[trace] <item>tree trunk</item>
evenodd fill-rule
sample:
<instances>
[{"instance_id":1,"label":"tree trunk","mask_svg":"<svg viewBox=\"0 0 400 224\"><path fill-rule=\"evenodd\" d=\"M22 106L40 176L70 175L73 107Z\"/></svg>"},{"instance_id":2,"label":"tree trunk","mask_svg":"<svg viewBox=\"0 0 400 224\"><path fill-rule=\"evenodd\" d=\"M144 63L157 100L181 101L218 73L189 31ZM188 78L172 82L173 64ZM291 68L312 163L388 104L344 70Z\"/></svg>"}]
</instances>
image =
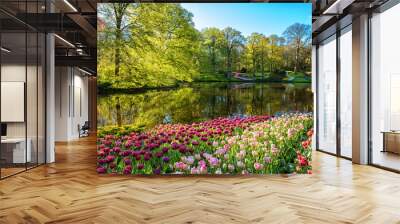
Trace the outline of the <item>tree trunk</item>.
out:
<instances>
[{"instance_id":1,"label":"tree trunk","mask_svg":"<svg viewBox=\"0 0 400 224\"><path fill-rule=\"evenodd\" d=\"M253 67L253 75L255 78L256 74L256 60L254 55L252 59Z\"/></svg>"},{"instance_id":2,"label":"tree trunk","mask_svg":"<svg viewBox=\"0 0 400 224\"><path fill-rule=\"evenodd\" d=\"M270 56L271 54L270 58L271 56L270 61L270 73L272 73L274 65L273 67L273 59L272 59L274 52L273 53L273 48L271 45L271 52Z\"/></svg>"},{"instance_id":3,"label":"tree trunk","mask_svg":"<svg viewBox=\"0 0 400 224\"><path fill-rule=\"evenodd\" d=\"M122 25L123 18L126 11L127 6L126 3L118 3L114 5L114 13L116 26L115 39L115 44L114 57L115 67L114 74L117 78L120 74L121 56L121 50L122 34L123 30Z\"/></svg>"},{"instance_id":4,"label":"tree trunk","mask_svg":"<svg viewBox=\"0 0 400 224\"><path fill-rule=\"evenodd\" d=\"M121 127L122 126L122 122L121 109L120 100L118 96L116 99L117 102L116 103L117 122L118 127Z\"/></svg>"},{"instance_id":5,"label":"tree trunk","mask_svg":"<svg viewBox=\"0 0 400 224\"><path fill-rule=\"evenodd\" d=\"M213 48L212 53L212 59L213 73L216 73L216 59L215 48Z\"/></svg>"},{"instance_id":6,"label":"tree trunk","mask_svg":"<svg viewBox=\"0 0 400 224\"><path fill-rule=\"evenodd\" d=\"M115 50L115 69L114 74L117 78L119 76L120 68L120 59L121 61L120 53L120 49L118 45Z\"/></svg>"},{"instance_id":7,"label":"tree trunk","mask_svg":"<svg viewBox=\"0 0 400 224\"><path fill-rule=\"evenodd\" d=\"M262 50L261 59L261 68L262 76L262 80L264 80L264 50Z\"/></svg>"},{"instance_id":8,"label":"tree trunk","mask_svg":"<svg viewBox=\"0 0 400 224\"><path fill-rule=\"evenodd\" d=\"M300 45L299 40L296 46L295 57L295 59L294 72L296 72L298 68L299 53L300 49Z\"/></svg>"},{"instance_id":9,"label":"tree trunk","mask_svg":"<svg viewBox=\"0 0 400 224\"><path fill-rule=\"evenodd\" d=\"M232 67L231 62L231 54L230 50L228 50L227 55L227 77L230 78L232 70L231 67Z\"/></svg>"},{"instance_id":10,"label":"tree trunk","mask_svg":"<svg viewBox=\"0 0 400 224\"><path fill-rule=\"evenodd\" d=\"M120 43L122 38L121 31L122 18L118 16L116 16L116 39L115 56L115 69L114 74L117 78L119 76L120 66L121 56Z\"/></svg>"}]
</instances>

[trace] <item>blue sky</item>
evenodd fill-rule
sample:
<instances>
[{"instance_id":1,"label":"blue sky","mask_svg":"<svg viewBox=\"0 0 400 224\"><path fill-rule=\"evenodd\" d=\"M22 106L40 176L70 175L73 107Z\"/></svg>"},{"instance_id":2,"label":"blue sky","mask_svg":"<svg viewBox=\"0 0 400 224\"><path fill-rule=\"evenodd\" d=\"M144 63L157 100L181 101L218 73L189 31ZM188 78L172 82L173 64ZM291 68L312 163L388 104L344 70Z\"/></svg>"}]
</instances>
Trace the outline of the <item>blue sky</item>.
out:
<instances>
[{"instance_id":1,"label":"blue sky","mask_svg":"<svg viewBox=\"0 0 400 224\"><path fill-rule=\"evenodd\" d=\"M193 13L193 19L196 28L200 30L206 27L216 27L222 29L228 26L230 26L242 32L243 35L247 36L254 32L262 33L266 35L276 34L281 35L287 27L297 22L311 25L311 3L182 3L181 5L186 9Z\"/></svg>"}]
</instances>

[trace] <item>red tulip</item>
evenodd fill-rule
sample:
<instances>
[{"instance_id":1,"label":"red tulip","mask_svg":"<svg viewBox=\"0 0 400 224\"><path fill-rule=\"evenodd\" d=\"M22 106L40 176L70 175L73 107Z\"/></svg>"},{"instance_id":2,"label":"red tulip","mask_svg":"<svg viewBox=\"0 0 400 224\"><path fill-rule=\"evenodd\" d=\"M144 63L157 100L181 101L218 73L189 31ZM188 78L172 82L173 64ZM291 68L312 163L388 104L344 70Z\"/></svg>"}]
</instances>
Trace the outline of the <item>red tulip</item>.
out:
<instances>
[{"instance_id":1,"label":"red tulip","mask_svg":"<svg viewBox=\"0 0 400 224\"><path fill-rule=\"evenodd\" d=\"M144 165L142 164L138 164L137 167L140 171L141 170L144 168Z\"/></svg>"},{"instance_id":2,"label":"red tulip","mask_svg":"<svg viewBox=\"0 0 400 224\"><path fill-rule=\"evenodd\" d=\"M106 173L107 169L106 171L106 168L102 167L99 167L95 170L100 174Z\"/></svg>"}]
</instances>

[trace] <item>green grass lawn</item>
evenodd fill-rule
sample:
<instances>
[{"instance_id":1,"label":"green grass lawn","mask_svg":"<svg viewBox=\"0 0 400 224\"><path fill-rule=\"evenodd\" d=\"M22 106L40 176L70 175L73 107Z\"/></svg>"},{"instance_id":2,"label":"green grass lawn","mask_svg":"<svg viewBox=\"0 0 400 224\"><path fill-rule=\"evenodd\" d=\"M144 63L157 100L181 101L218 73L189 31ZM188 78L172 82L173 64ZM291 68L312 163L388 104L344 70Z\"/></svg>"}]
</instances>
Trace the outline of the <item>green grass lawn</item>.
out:
<instances>
[{"instance_id":1,"label":"green grass lawn","mask_svg":"<svg viewBox=\"0 0 400 224\"><path fill-rule=\"evenodd\" d=\"M311 82L311 76L309 75L307 75L301 72L290 72L292 71L288 72L286 78L283 80L290 82Z\"/></svg>"},{"instance_id":2,"label":"green grass lawn","mask_svg":"<svg viewBox=\"0 0 400 224\"><path fill-rule=\"evenodd\" d=\"M196 82L231 82L242 81L233 77L229 78L227 77L223 74L204 73L203 73L202 73L193 79Z\"/></svg>"},{"instance_id":3,"label":"green grass lawn","mask_svg":"<svg viewBox=\"0 0 400 224\"><path fill-rule=\"evenodd\" d=\"M275 82L279 82L302 83L307 83L311 82L311 76L306 74L302 72L297 72L287 71L286 74L282 74L266 72L263 77L262 73L251 74L253 73L248 73L248 77L251 78L255 78L256 81ZM240 82L243 81L233 77L228 78L223 74L222 74L203 73L193 79L196 82Z\"/></svg>"}]
</instances>

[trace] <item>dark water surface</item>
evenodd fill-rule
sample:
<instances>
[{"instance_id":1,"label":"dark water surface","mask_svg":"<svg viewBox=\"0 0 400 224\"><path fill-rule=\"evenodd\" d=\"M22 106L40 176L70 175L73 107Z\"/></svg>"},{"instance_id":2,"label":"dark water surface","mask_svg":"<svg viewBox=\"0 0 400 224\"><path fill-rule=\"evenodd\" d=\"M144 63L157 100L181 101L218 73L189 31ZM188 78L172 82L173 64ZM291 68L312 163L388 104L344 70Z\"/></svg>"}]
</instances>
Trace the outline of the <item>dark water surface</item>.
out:
<instances>
[{"instance_id":1,"label":"dark water surface","mask_svg":"<svg viewBox=\"0 0 400 224\"><path fill-rule=\"evenodd\" d=\"M313 98L311 90L311 84L302 83L294 84L268 83L198 83L186 86L170 90L152 90L141 93L129 94L120 94L98 95L98 127L110 125L128 125L132 124L141 126L150 127L162 123L187 123L224 116L261 115L271 115L282 112L312 112L313 104Z\"/></svg>"}]
</instances>

